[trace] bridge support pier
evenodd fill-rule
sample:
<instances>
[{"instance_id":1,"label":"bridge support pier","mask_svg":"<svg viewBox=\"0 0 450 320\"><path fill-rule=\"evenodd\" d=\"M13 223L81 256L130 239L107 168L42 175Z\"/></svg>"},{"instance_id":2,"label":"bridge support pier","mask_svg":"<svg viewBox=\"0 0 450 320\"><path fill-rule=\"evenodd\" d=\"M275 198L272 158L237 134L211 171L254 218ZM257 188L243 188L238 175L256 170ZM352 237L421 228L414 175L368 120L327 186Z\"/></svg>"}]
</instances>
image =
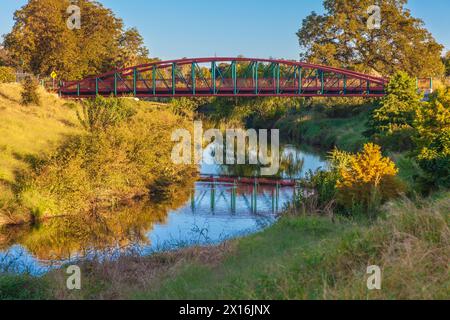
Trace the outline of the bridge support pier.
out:
<instances>
[{"instance_id":1,"label":"bridge support pier","mask_svg":"<svg viewBox=\"0 0 450 320\"><path fill-rule=\"evenodd\" d=\"M233 184L232 190L231 207L231 211L234 213L236 213L236 202L237 192L237 188L236 179Z\"/></svg>"},{"instance_id":2,"label":"bridge support pier","mask_svg":"<svg viewBox=\"0 0 450 320\"><path fill-rule=\"evenodd\" d=\"M213 181L211 185L210 201L211 203L211 209L214 213L215 207L215 198L216 188L215 181Z\"/></svg>"}]
</instances>

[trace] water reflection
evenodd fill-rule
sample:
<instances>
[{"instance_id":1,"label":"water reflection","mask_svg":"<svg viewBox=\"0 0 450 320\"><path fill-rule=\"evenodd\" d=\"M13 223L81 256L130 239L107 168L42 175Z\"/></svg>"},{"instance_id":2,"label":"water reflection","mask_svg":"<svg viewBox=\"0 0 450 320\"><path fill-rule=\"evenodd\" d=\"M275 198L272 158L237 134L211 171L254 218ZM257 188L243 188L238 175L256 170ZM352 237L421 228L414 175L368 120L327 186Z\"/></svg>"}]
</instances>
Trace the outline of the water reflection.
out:
<instances>
[{"instance_id":1,"label":"water reflection","mask_svg":"<svg viewBox=\"0 0 450 320\"><path fill-rule=\"evenodd\" d=\"M285 144L281 148L279 172L270 178L293 179L298 179L303 177L305 173L311 170L315 170L320 167L326 168L327 164L323 156L319 154L312 149L305 146L300 147L292 144ZM214 163L214 156L215 152L214 148L214 144L210 144L205 149L203 156L205 162L201 167L201 173L207 175L223 175L237 177L250 177L261 176L260 171L262 165L258 164L254 165L249 164L241 165L229 165L207 164L208 163Z\"/></svg>"},{"instance_id":2,"label":"water reflection","mask_svg":"<svg viewBox=\"0 0 450 320\"><path fill-rule=\"evenodd\" d=\"M148 199L109 211L83 216L55 218L44 221L36 226L8 228L0 231L0 271L7 271L39 273L46 271L48 267L74 259L112 252L118 254L132 249L144 255L155 251L166 250L197 244L213 244L235 236L257 231L276 221L276 214L291 201L294 191L292 187L237 185L226 183L191 182L185 185L172 187L167 201L156 203ZM296 146L283 146L279 178L299 178L307 170L326 165L320 156L300 151ZM225 166L204 164L199 171L203 174L213 175L252 176L258 171L258 166ZM211 150L206 147L204 157L211 156Z\"/></svg>"}]
</instances>

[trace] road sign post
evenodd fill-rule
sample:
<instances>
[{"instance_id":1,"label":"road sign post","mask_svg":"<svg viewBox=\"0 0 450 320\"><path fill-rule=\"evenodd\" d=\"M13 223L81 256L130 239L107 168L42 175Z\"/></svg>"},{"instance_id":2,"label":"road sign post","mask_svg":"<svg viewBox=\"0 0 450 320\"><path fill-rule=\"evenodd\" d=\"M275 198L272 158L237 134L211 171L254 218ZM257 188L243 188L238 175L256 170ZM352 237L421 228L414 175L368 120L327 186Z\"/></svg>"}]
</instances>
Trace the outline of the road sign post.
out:
<instances>
[{"instance_id":1,"label":"road sign post","mask_svg":"<svg viewBox=\"0 0 450 320\"><path fill-rule=\"evenodd\" d=\"M54 71L52 71L51 75L50 75L52 79L52 82L53 90L55 90L55 80L57 76L57 73Z\"/></svg>"}]
</instances>

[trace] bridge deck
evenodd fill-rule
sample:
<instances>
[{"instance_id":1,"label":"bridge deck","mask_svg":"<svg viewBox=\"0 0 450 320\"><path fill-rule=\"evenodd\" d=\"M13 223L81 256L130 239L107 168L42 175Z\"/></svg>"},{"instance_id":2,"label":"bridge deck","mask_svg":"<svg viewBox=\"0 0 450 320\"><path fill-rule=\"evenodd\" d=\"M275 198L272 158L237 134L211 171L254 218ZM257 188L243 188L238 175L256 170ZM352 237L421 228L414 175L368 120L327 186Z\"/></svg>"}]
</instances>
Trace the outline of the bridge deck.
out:
<instances>
[{"instance_id":1,"label":"bridge deck","mask_svg":"<svg viewBox=\"0 0 450 320\"><path fill-rule=\"evenodd\" d=\"M292 179L279 179L257 178L247 178L249 177L241 178L237 177L217 176L207 176L205 175L200 177L199 181L212 183L216 182L221 183L225 183L251 185L257 184L258 185L278 186L283 187L292 187L296 186L296 180Z\"/></svg>"},{"instance_id":2,"label":"bridge deck","mask_svg":"<svg viewBox=\"0 0 450 320\"><path fill-rule=\"evenodd\" d=\"M276 96L287 97L310 97L317 96L332 97L341 96L380 97L385 94L386 79L348 70L293 61L268 59L234 58L215 58L184 59L168 61L161 61L150 64L138 66L113 71L79 81L65 82L58 90L61 96L69 98L86 98L98 95L107 96L130 96L146 98L157 97L209 97L213 96L236 97L272 97Z\"/></svg>"}]
</instances>

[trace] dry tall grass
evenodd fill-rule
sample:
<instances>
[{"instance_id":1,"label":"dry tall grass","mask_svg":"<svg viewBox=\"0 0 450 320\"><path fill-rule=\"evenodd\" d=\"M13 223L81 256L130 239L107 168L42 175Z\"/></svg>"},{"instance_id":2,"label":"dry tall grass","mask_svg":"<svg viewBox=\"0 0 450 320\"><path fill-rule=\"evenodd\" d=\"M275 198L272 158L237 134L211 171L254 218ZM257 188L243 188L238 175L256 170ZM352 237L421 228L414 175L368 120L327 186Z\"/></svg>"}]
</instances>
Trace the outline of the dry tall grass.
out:
<instances>
[{"instance_id":1,"label":"dry tall grass","mask_svg":"<svg viewBox=\"0 0 450 320\"><path fill-rule=\"evenodd\" d=\"M18 175L28 171L42 155L53 152L65 137L81 131L76 115L73 104L68 104L63 100L59 99L55 94L49 94L42 88L38 89L42 100L42 107L32 106L25 107L21 105L21 97L22 85L14 83L0 84L0 225L13 222L13 209L7 208L14 197L13 189Z\"/></svg>"},{"instance_id":2,"label":"dry tall grass","mask_svg":"<svg viewBox=\"0 0 450 320\"><path fill-rule=\"evenodd\" d=\"M66 105L66 101L59 99L56 95L47 93L41 87L39 91L42 100L42 107L33 106L25 107L20 105L21 95L21 85L17 84L0 84L0 180L9 183L14 183L15 179L15 173L28 167L31 160L45 152L50 152L54 150L65 136L79 132L80 128L77 120L75 110Z\"/></svg>"},{"instance_id":3,"label":"dry tall grass","mask_svg":"<svg viewBox=\"0 0 450 320\"><path fill-rule=\"evenodd\" d=\"M131 253L131 254L109 262L85 262L80 265L83 275L83 285L86 290L76 291L70 291L66 289L66 285L67 276L64 269L59 270L50 274L47 279L53 284L51 288L51 295L56 299L62 300L87 299L99 299L103 300L118 299L129 299L133 294L137 292L150 290L165 280L176 274L188 264L199 264L212 267L220 265L224 258L232 254L235 249L235 244L231 242L227 242L218 246L204 247L194 247L181 250L156 254L148 257L144 257Z\"/></svg>"},{"instance_id":4,"label":"dry tall grass","mask_svg":"<svg viewBox=\"0 0 450 320\"><path fill-rule=\"evenodd\" d=\"M326 268L330 272L329 276L335 280L333 285L324 290L324 298L335 299L448 299L450 284L450 200L445 192L440 199L424 201L417 205L406 199L402 201L393 203L387 208L388 218L366 231L351 234L344 239L336 250L336 254L327 259L328 264ZM382 290L368 291L365 282L360 280L365 278L365 266L376 265L382 269Z\"/></svg>"}]
</instances>

